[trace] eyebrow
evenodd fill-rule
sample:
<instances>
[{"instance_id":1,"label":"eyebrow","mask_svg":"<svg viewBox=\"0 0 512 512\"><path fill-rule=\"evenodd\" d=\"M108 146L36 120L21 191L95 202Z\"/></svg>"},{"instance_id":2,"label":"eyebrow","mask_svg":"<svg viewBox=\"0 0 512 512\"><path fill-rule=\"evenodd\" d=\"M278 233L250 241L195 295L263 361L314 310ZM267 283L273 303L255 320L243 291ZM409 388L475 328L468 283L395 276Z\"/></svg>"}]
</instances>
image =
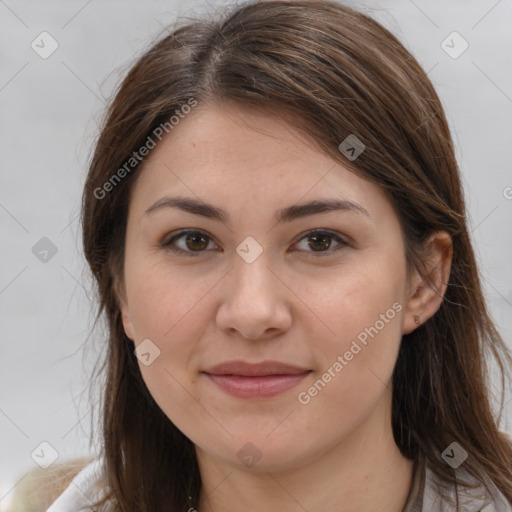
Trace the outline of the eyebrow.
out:
<instances>
[{"instance_id":1,"label":"eyebrow","mask_svg":"<svg viewBox=\"0 0 512 512\"><path fill-rule=\"evenodd\" d=\"M335 211L344 211L357 213L372 218L367 210L362 206L352 201L343 199L327 199L323 200L315 200L305 203L297 204L286 207L277 211L273 219L278 223L290 222L300 218L323 213ZM145 211L144 215L148 215L156 211L169 208L176 208L186 212L219 221L230 226L231 220L230 215L224 210L201 200L183 197L164 197L157 201Z\"/></svg>"}]
</instances>

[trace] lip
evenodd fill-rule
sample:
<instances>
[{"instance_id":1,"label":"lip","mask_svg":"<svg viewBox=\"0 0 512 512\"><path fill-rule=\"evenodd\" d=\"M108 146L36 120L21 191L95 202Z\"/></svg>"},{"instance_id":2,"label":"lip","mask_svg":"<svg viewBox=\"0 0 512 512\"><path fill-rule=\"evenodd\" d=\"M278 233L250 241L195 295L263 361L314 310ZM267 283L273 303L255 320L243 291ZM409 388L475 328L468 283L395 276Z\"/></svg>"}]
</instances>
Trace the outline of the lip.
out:
<instances>
[{"instance_id":1,"label":"lip","mask_svg":"<svg viewBox=\"0 0 512 512\"><path fill-rule=\"evenodd\" d=\"M229 361L215 366L203 372L214 383L223 391L233 396L241 398L262 398L276 396L294 387L308 375L312 370L276 361L266 361L259 363L250 363L242 361Z\"/></svg>"}]
</instances>

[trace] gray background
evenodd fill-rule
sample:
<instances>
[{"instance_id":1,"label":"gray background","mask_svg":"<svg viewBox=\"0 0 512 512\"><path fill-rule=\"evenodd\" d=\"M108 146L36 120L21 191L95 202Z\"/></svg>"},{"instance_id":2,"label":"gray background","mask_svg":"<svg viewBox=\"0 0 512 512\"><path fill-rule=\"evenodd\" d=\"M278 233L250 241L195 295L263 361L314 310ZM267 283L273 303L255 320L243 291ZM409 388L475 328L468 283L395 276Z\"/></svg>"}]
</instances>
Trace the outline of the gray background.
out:
<instances>
[{"instance_id":1,"label":"gray background","mask_svg":"<svg viewBox=\"0 0 512 512\"><path fill-rule=\"evenodd\" d=\"M0 510L4 510L12 495L11 489L35 464L30 455L43 440L49 442L59 454L60 460L89 454L88 439L92 405L87 394L88 379L102 342L98 333L88 338L93 318L91 288L81 252L79 227L77 218L86 166L104 104L127 68L161 31L178 17L210 12L225 2L181 1L26 1L0 0L0 104L1 108L0 195L1 258L0 279L1 356L0 361ZM399 37L428 73L441 98L449 120L464 181L473 238L492 315L509 346L512 339L512 273L510 269L512 204L512 137L512 0L390 1L344 2L370 14ZM51 56L44 60L30 46L43 30L49 32L60 46ZM470 44L467 50L456 59L447 54L440 43L455 30ZM39 261L31 249L42 237L50 238L58 252L46 262ZM511 431L505 416L501 429ZM460 41L454 40L454 51L461 47Z\"/></svg>"}]
</instances>

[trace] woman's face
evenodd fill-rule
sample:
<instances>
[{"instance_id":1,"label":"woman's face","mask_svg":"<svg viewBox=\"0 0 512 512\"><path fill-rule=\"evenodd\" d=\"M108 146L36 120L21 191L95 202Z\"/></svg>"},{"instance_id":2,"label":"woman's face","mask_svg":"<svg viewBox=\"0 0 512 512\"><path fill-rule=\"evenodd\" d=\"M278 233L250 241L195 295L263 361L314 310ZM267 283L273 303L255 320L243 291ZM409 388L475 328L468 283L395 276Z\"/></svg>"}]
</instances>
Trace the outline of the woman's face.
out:
<instances>
[{"instance_id":1,"label":"woman's face","mask_svg":"<svg viewBox=\"0 0 512 512\"><path fill-rule=\"evenodd\" d=\"M361 435L377 435L391 427L391 378L402 334L414 326L406 309L409 291L400 223L387 197L379 187L359 177L303 141L284 120L231 104L198 106L153 149L132 191L126 235L123 311L124 328L136 346L142 375L152 396L170 420L194 442L199 452L230 464L264 470L275 470L302 465ZM340 201L339 208L302 207L308 202ZM171 206L178 197L198 206ZM215 365L234 364L214 371Z\"/></svg>"}]
</instances>

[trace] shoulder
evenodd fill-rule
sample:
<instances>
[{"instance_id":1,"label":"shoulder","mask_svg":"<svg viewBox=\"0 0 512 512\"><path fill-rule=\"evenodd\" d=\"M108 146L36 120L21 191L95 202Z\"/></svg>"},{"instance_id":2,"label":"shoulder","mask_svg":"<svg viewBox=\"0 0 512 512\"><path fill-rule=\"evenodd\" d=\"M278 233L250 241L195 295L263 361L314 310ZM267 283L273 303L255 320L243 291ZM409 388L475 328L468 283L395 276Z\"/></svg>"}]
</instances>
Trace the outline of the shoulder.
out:
<instances>
[{"instance_id":1,"label":"shoulder","mask_svg":"<svg viewBox=\"0 0 512 512\"><path fill-rule=\"evenodd\" d=\"M477 485L474 489L465 486L461 486L457 489L451 486L447 493L440 490L441 488L446 489L439 480L437 476L430 468L428 464L425 465L425 483L422 510L431 511L447 512L453 510L454 503L458 503L462 511L467 512L512 512L512 505L489 477L484 474L484 478L489 488L490 494L479 481L462 467L464 466L460 466L455 469L456 476L462 480ZM505 434L510 440L510 434L502 433Z\"/></svg>"},{"instance_id":2,"label":"shoulder","mask_svg":"<svg viewBox=\"0 0 512 512\"><path fill-rule=\"evenodd\" d=\"M102 493L105 488L104 467L102 458L96 458L81 470L73 479L69 485L53 504L48 508L46 512L92 512L92 503L102 497Z\"/></svg>"},{"instance_id":3,"label":"shoulder","mask_svg":"<svg viewBox=\"0 0 512 512\"><path fill-rule=\"evenodd\" d=\"M459 505L462 512L512 512L512 507L510 503L494 483L489 480L487 481L491 491L490 493L470 475L464 471L456 471L458 476L467 481L478 484L476 488L462 487L456 489L453 487L448 488L439 486L439 481L436 475L428 468L426 468L426 483L424 491L422 511L437 512L448 512L456 509L455 504Z\"/></svg>"}]
</instances>

